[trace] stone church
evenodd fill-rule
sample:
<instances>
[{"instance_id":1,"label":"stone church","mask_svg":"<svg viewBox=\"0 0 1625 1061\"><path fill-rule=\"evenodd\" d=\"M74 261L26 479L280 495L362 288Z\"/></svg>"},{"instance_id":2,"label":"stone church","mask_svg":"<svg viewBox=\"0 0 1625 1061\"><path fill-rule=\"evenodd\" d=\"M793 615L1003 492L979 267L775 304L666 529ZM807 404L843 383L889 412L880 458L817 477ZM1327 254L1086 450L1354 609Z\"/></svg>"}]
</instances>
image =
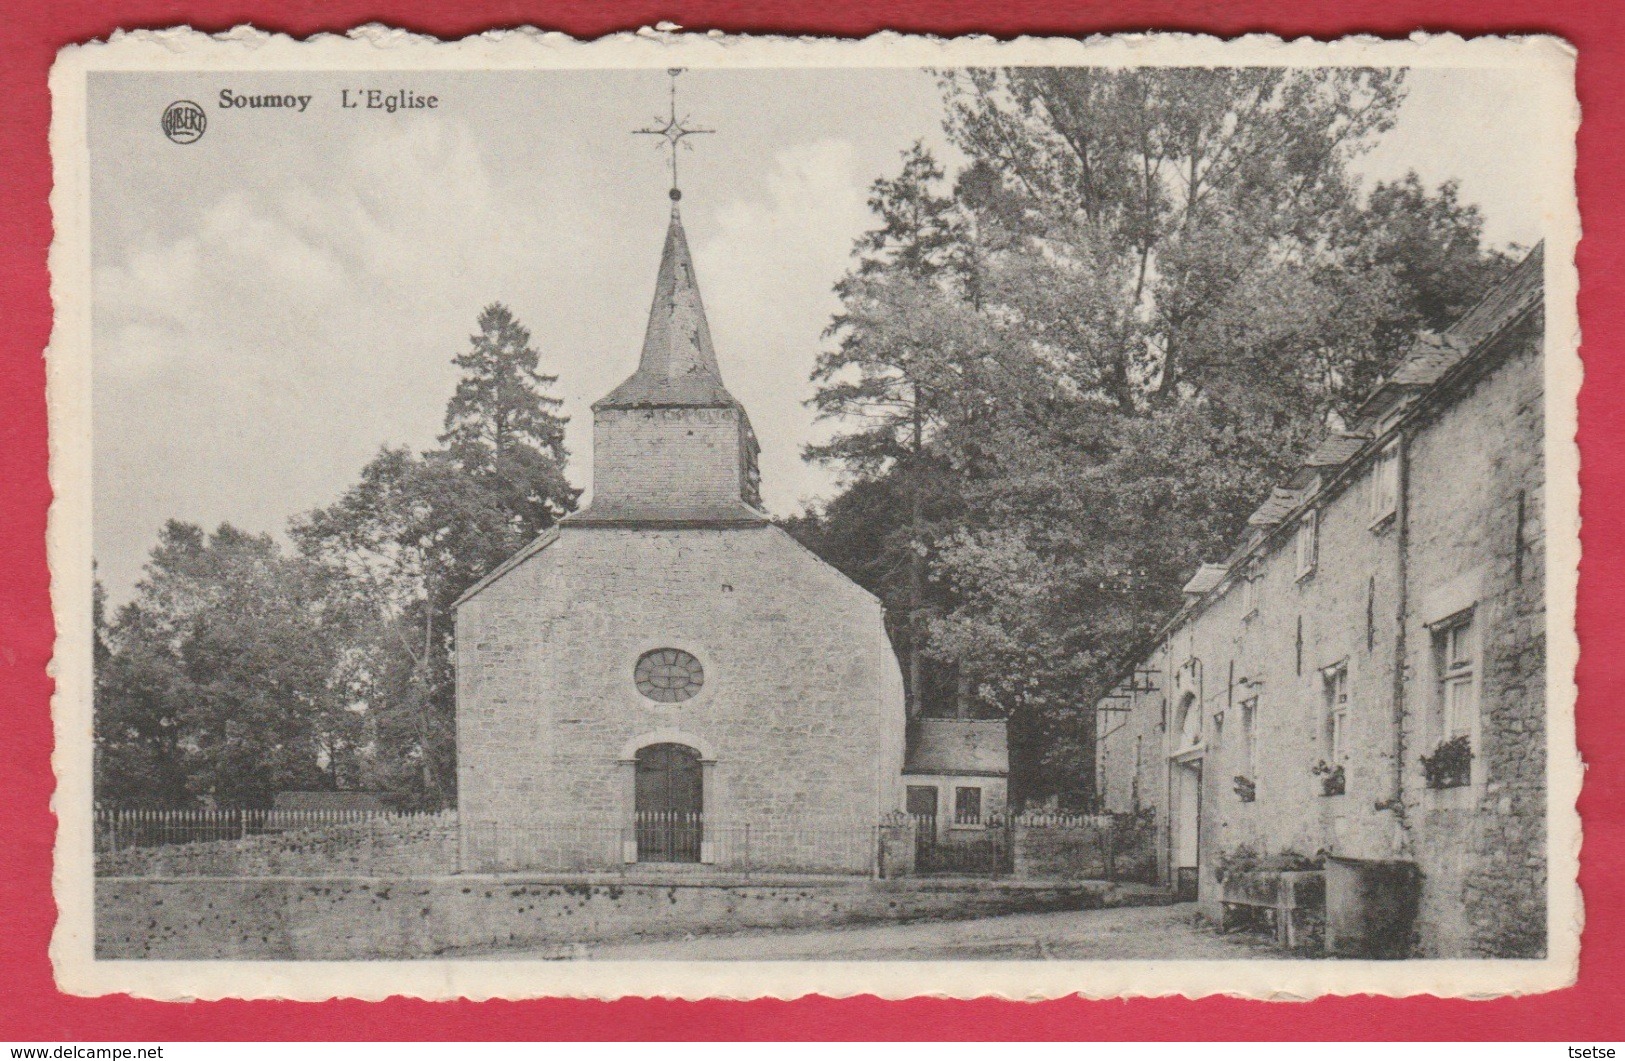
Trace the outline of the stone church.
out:
<instances>
[{"instance_id":1,"label":"stone church","mask_svg":"<svg viewBox=\"0 0 1625 1061\"><path fill-rule=\"evenodd\" d=\"M903 682L877 599L773 525L760 507L757 442L747 414L722 381L675 196L640 361L630 378L595 404L592 500L468 590L457 608L457 732L462 864L466 870L611 868L633 863L693 863L724 869L866 872L874 855L874 827L882 814L900 808L905 728Z\"/></svg>"}]
</instances>

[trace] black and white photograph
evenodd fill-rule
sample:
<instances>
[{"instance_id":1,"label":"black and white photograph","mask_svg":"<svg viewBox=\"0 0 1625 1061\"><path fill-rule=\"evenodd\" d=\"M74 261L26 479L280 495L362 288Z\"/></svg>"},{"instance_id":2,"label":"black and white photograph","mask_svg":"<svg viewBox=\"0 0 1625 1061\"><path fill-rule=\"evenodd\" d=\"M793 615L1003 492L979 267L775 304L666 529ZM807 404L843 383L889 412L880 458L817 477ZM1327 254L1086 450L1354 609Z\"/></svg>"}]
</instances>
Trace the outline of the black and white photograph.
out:
<instances>
[{"instance_id":1,"label":"black and white photograph","mask_svg":"<svg viewBox=\"0 0 1625 1061\"><path fill-rule=\"evenodd\" d=\"M65 51L53 75L58 327L51 346L53 592L58 614L58 978L68 990L161 997L923 994L1508 994L1572 984L1578 955L1574 596L1578 557L1573 52L1552 37L1319 42L1155 36L999 43L886 36L848 42L644 33L590 43L521 32L446 44L380 29L316 41L165 30Z\"/></svg>"}]
</instances>

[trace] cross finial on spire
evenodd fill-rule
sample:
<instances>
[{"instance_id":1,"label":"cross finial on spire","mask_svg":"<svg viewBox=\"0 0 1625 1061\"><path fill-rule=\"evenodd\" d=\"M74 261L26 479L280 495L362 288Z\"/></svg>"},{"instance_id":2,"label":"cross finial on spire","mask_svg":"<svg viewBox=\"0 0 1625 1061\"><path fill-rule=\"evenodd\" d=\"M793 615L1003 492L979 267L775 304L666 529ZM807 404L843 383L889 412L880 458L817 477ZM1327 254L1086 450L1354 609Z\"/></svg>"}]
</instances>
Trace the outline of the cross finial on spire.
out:
<instances>
[{"instance_id":1,"label":"cross finial on spire","mask_svg":"<svg viewBox=\"0 0 1625 1061\"><path fill-rule=\"evenodd\" d=\"M635 130L633 134L660 136L664 142L656 146L668 148L671 179L670 197L675 204L681 197L678 181L678 152L680 147L692 150L692 145L683 143L688 136L715 133L713 129L686 126L687 117L679 119L676 107L676 88L678 75L683 72L681 68L670 68L668 72L671 79L669 116L663 119L656 115L655 121L661 125Z\"/></svg>"}]
</instances>

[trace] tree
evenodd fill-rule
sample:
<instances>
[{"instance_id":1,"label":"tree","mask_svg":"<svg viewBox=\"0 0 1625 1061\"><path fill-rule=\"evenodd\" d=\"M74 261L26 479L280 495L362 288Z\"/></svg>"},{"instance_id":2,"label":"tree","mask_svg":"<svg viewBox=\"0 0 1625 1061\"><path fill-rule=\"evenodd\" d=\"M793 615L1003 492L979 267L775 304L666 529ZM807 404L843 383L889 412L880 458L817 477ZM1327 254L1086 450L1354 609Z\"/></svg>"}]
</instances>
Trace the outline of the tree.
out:
<instances>
[{"instance_id":1,"label":"tree","mask_svg":"<svg viewBox=\"0 0 1625 1061\"><path fill-rule=\"evenodd\" d=\"M502 496L522 536L529 537L544 530L573 509L580 493L565 477L564 429L568 419L557 415L563 401L546 393L558 377L539 373L539 352L530 345L531 335L501 302L485 306L478 318L479 332L470 337L470 348L453 359L463 374L446 410L441 442L459 467Z\"/></svg>"},{"instance_id":2,"label":"tree","mask_svg":"<svg viewBox=\"0 0 1625 1061\"><path fill-rule=\"evenodd\" d=\"M911 464L939 499L926 542L909 530L924 593L876 590L886 601L929 600L908 631L907 647L972 677L971 700L1011 718L1012 790L1017 799L1059 794L1085 805L1092 797L1093 704L1126 654L1180 603L1180 586L1199 562L1221 556L1267 491L1403 350L1419 326L1441 327L1461 311L1501 263L1481 246L1479 217L1447 186L1431 193L1412 178L1362 194L1348 164L1390 127L1403 90L1400 76L1371 70L1025 69L956 71L943 77L949 135L969 160L943 196L940 168L905 164L903 177L876 184L877 230L859 244L860 264L841 284L843 307L831 330L842 344L819 364L819 409L840 418L846 431L810 455L840 462L856 475L848 490L797 529L860 578L896 579L900 519L882 503L878 479L899 478L890 495L900 500ZM879 519L882 534L850 525ZM903 254L914 240L930 253Z\"/></svg>"},{"instance_id":3,"label":"tree","mask_svg":"<svg viewBox=\"0 0 1625 1061\"><path fill-rule=\"evenodd\" d=\"M321 571L298 557L286 557L267 535L252 536L225 524L208 536L195 525L172 521L164 527L133 600L123 607L107 632L108 655L101 661L95 717L98 800L114 804L187 805L204 798L227 806L266 806L281 789L336 788L352 764L358 727L334 681L341 641Z\"/></svg>"},{"instance_id":4,"label":"tree","mask_svg":"<svg viewBox=\"0 0 1625 1061\"><path fill-rule=\"evenodd\" d=\"M447 406L442 448L416 455L406 448L384 448L363 470L359 481L333 504L297 519L290 530L303 555L332 573L334 590L362 620L342 670L351 697L363 707L370 753L367 759L368 785L415 793L425 805L444 806L454 801L456 772L454 602L466 589L575 507L579 492L565 478L564 418L556 414L561 402L544 392L557 378L541 374L529 333L501 303L483 309L468 350L454 359L465 372Z\"/></svg>"},{"instance_id":5,"label":"tree","mask_svg":"<svg viewBox=\"0 0 1625 1061\"><path fill-rule=\"evenodd\" d=\"M1401 94L1401 75L1374 70L1196 69L1032 69L956 72L944 77L950 135L980 168L976 208L986 227L1001 228L1002 251L990 256L990 297L1019 329L1050 348L1068 381L1129 414L1206 395L1234 369L1238 339L1267 377L1312 392L1326 379L1312 321L1299 314L1261 321L1259 311L1294 306L1293 296L1313 282L1358 282L1346 270L1318 276L1312 270L1330 218L1349 207L1356 195L1346 164L1391 125ZM1302 393L1292 393L1283 404L1302 405ZM1250 334L1236 335L1237 323L1251 325Z\"/></svg>"},{"instance_id":6,"label":"tree","mask_svg":"<svg viewBox=\"0 0 1625 1061\"><path fill-rule=\"evenodd\" d=\"M812 377L818 386L811 404L841 428L828 443L808 447L806 457L839 465L870 486L865 492L894 495L903 519L887 519L876 543L885 560L869 567L875 581L864 583L887 603L894 643L903 659L910 714L919 714L928 702L957 697L959 691L928 688L925 664L925 617L947 605L928 583L927 568L934 541L933 519L952 509L952 473L930 449L931 438L949 420L962 419L968 410L961 400L983 368L987 331L966 298L976 289L960 207L936 189L945 174L919 142L905 152L899 176L875 180L868 203L879 223L855 242L855 266L835 285L843 307L825 333L837 344L820 356ZM817 537L817 516L797 524L798 533Z\"/></svg>"},{"instance_id":7,"label":"tree","mask_svg":"<svg viewBox=\"0 0 1625 1061\"><path fill-rule=\"evenodd\" d=\"M284 788L385 788L415 794L423 805L444 806L455 796L453 603L463 591L574 507L579 492L565 479L564 422L527 332L504 306L494 304L483 310L469 349L454 360L465 372L447 407L442 447L419 455L405 448L383 448L339 500L290 522L299 555L286 557L272 540L224 526L208 537L196 526L174 522L165 527L134 600L107 625L98 586L96 682L97 798L113 804L184 805L206 797L225 804L260 806Z\"/></svg>"},{"instance_id":8,"label":"tree","mask_svg":"<svg viewBox=\"0 0 1625 1061\"><path fill-rule=\"evenodd\" d=\"M447 805L454 795L455 763L454 631L452 605L462 591L524 544L521 519L508 505L513 492L490 488L444 452L416 455L404 447L383 449L363 470L359 481L332 505L296 520L291 532L304 556L333 574L333 593L361 618L343 664L344 680L352 700L364 709L369 745L367 786L417 793L427 805Z\"/></svg>"}]
</instances>

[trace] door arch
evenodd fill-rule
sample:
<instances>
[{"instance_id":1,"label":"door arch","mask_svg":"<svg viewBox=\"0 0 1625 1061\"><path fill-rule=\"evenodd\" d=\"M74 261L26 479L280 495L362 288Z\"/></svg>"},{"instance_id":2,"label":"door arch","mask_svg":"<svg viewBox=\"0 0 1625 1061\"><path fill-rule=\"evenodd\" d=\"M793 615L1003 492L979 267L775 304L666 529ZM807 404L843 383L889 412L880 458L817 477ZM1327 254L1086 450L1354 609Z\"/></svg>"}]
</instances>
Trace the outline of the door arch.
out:
<instances>
[{"instance_id":1,"label":"door arch","mask_svg":"<svg viewBox=\"0 0 1625 1061\"><path fill-rule=\"evenodd\" d=\"M658 743L639 748L635 755L634 803L637 839L637 861L642 862L700 862L704 807L703 776L700 751L686 745L674 743Z\"/></svg>"}]
</instances>

